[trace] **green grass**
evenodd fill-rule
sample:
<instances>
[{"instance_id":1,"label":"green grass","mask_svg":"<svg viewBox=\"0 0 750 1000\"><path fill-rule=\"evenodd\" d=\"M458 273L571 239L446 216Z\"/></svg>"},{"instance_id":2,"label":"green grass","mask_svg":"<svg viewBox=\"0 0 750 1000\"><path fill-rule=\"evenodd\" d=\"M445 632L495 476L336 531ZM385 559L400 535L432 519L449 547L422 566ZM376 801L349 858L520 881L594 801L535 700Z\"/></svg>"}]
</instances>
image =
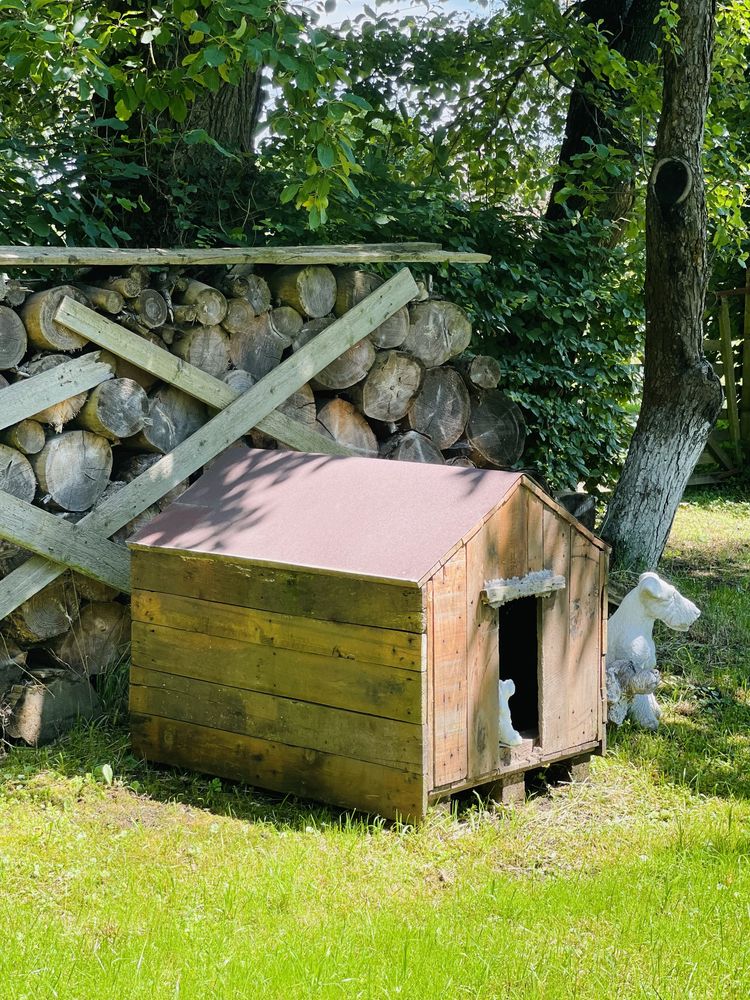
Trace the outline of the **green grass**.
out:
<instances>
[{"instance_id":1,"label":"green grass","mask_svg":"<svg viewBox=\"0 0 750 1000\"><path fill-rule=\"evenodd\" d=\"M173 998L464 998L730 998L750 996L750 494L737 489L730 500L711 493L695 494L681 507L663 569L704 611L688 635L659 631L666 720L655 736L622 727L586 783L558 787L515 809L493 813L470 801L459 812L433 811L422 829L387 826L307 802L269 796L215 779L149 767L130 755L126 732L116 725L83 728L58 745L36 751L15 749L0 762L0 999ZM111 764L116 779L110 786L101 779L101 764Z\"/></svg>"}]
</instances>

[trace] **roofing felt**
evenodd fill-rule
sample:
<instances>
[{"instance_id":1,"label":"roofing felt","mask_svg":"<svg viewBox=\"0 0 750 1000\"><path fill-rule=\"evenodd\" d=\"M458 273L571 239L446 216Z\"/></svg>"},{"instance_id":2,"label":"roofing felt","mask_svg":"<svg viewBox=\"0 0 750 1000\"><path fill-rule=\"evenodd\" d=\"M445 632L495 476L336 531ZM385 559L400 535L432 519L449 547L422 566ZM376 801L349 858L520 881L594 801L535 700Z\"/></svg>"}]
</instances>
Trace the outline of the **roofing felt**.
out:
<instances>
[{"instance_id":1,"label":"roofing felt","mask_svg":"<svg viewBox=\"0 0 750 1000\"><path fill-rule=\"evenodd\" d=\"M227 450L195 484L130 540L135 545L187 551L400 581L419 581L504 498L521 477L516 473L368 458L319 455L253 449L237 446Z\"/></svg>"}]
</instances>

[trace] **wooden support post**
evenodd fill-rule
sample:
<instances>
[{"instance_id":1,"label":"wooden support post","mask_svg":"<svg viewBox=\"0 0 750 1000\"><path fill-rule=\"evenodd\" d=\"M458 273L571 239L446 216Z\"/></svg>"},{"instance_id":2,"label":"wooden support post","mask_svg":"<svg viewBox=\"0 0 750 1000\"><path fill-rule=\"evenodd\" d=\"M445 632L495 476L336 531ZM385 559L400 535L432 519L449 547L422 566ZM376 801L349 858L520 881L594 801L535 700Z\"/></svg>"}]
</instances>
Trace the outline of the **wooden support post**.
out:
<instances>
[{"instance_id":1,"label":"wooden support post","mask_svg":"<svg viewBox=\"0 0 750 1000\"><path fill-rule=\"evenodd\" d=\"M24 381L17 382L3 389L0 410L0 429L6 428L80 393L85 392L113 376L111 368L99 360L101 353L95 352L69 361L35 375Z\"/></svg>"},{"instance_id":2,"label":"wooden support post","mask_svg":"<svg viewBox=\"0 0 750 1000\"><path fill-rule=\"evenodd\" d=\"M746 453L750 455L750 266L746 271L746 283L744 309L742 362L742 386L740 422L741 440Z\"/></svg>"},{"instance_id":3,"label":"wooden support post","mask_svg":"<svg viewBox=\"0 0 750 1000\"><path fill-rule=\"evenodd\" d=\"M731 330L731 324L727 297L721 297L720 302L719 327L720 333L722 362L724 370L724 381L730 437L736 455L740 454L741 445L737 395L734 373L734 361Z\"/></svg>"},{"instance_id":4,"label":"wooden support post","mask_svg":"<svg viewBox=\"0 0 750 1000\"><path fill-rule=\"evenodd\" d=\"M404 269L294 354L173 450L79 521L105 537L114 533L254 427L280 404L351 346L365 337L417 294L417 285L408 269ZM0 618L4 617L64 572L64 568L39 556L34 556L0 582Z\"/></svg>"},{"instance_id":5,"label":"wooden support post","mask_svg":"<svg viewBox=\"0 0 750 1000\"><path fill-rule=\"evenodd\" d=\"M216 409L223 409L239 397L240 393L229 385L96 313L86 306L66 297L61 304L56 315L56 320L68 328L130 363L152 374ZM344 455L353 454L351 450L280 412L274 411L258 422L258 429L285 445L299 451Z\"/></svg>"}]
</instances>

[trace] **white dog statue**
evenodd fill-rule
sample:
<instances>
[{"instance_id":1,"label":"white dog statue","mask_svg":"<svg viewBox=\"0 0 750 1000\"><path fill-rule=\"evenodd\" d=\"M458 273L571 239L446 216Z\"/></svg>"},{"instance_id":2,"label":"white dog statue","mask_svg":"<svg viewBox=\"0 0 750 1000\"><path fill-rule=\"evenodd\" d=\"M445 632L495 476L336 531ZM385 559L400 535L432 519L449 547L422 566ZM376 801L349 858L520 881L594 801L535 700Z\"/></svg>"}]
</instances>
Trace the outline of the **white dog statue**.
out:
<instances>
[{"instance_id":1,"label":"white dog statue","mask_svg":"<svg viewBox=\"0 0 750 1000\"><path fill-rule=\"evenodd\" d=\"M523 742L523 738L513 727L509 706L509 699L515 692L515 685L512 679L504 680L500 679L499 684L499 741L501 745L510 747L519 745Z\"/></svg>"},{"instance_id":2,"label":"white dog statue","mask_svg":"<svg viewBox=\"0 0 750 1000\"><path fill-rule=\"evenodd\" d=\"M628 593L608 622L607 675L608 720L619 725L628 714L637 725L655 731L661 714L654 692L660 680L656 665L656 650L652 635L654 623L657 619L676 631L686 631L700 615L699 609L653 571L641 574L637 586Z\"/></svg>"}]
</instances>

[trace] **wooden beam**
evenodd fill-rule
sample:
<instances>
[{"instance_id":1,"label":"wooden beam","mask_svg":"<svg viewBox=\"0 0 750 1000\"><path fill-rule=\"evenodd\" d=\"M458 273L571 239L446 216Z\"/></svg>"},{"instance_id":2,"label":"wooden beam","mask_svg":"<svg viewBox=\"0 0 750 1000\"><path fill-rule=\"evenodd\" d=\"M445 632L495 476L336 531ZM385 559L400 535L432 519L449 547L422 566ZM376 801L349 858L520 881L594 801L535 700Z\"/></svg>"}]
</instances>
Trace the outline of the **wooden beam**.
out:
<instances>
[{"instance_id":1,"label":"wooden beam","mask_svg":"<svg viewBox=\"0 0 750 1000\"><path fill-rule=\"evenodd\" d=\"M89 527L67 521L0 490L0 537L48 558L61 565L78 571L112 586L122 592L130 592L130 557L127 549L110 541Z\"/></svg>"},{"instance_id":2,"label":"wooden beam","mask_svg":"<svg viewBox=\"0 0 750 1000\"><path fill-rule=\"evenodd\" d=\"M746 271L746 295L744 305L742 355L742 376L740 418L741 437L746 458L750 449L750 266Z\"/></svg>"},{"instance_id":3,"label":"wooden beam","mask_svg":"<svg viewBox=\"0 0 750 1000\"><path fill-rule=\"evenodd\" d=\"M70 397L90 389L113 376L111 368L99 360L100 352L94 352L66 362L54 368L13 384L3 389L0 399L0 429L6 428Z\"/></svg>"},{"instance_id":4,"label":"wooden beam","mask_svg":"<svg viewBox=\"0 0 750 1000\"><path fill-rule=\"evenodd\" d=\"M216 409L224 409L241 394L222 381L204 372L70 298L65 296L54 318L64 326L140 368L171 384ZM354 454L351 450L280 412L274 411L259 422L258 428L286 446L301 451L343 455Z\"/></svg>"},{"instance_id":5,"label":"wooden beam","mask_svg":"<svg viewBox=\"0 0 750 1000\"><path fill-rule=\"evenodd\" d=\"M255 426L282 402L355 343L364 338L417 294L417 285L408 269L404 269L377 289L233 402L171 452L84 517L79 523L107 536L118 530ZM39 556L35 556L0 581L0 620L63 573L64 568Z\"/></svg>"},{"instance_id":6,"label":"wooden beam","mask_svg":"<svg viewBox=\"0 0 750 1000\"><path fill-rule=\"evenodd\" d=\"M729 308L727 298L721 298L720 303L719 325L721 348L728 420L731 441L737 456L740 451L740 426L738 408L738 403L734 371L734 361Z\"/></svg>"},{"instance_id":7,"label":"wooden beam","mask_svg":"<svg viewBox=\"0 0 750 1000\"><path fill-rule=\"evenodd\" d=\"M324 246L292 246L244 248L182 249L0 246L0 267L74 266L187 265L282 264L349 264L387 262L470 263L485 263L491 259L485 254L442 251L439 244L421 243L397 244L364 244Z\"/></svg>"}]
</instances>

